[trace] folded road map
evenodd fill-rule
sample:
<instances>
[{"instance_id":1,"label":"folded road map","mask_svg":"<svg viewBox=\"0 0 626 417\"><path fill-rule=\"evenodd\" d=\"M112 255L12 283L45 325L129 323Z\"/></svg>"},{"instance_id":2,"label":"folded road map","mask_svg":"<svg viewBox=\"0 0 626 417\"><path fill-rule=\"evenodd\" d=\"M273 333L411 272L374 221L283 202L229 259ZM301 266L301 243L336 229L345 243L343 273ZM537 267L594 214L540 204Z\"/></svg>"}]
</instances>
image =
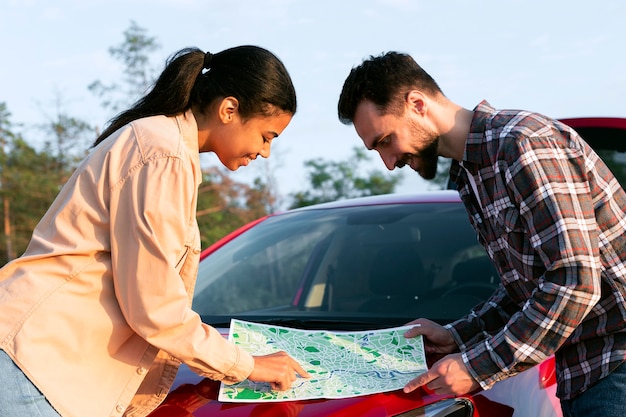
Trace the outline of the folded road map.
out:
<instances>
[{"instance_id":1,"label":"folded road map","mask_svg":"<svg viewBox=\"0 0 626 417\"><path fill-rule=\"evenodd\" d=\"M232 385L221 384L218 400L224 402L248 402L281 401L326 398L345 398L401 389L406 383L427 370L423 341L421 336L408 339L402 335L410 326L364 331L325 331L303 330L273 325L268 325L232 319L230 329L229 340L255 356L270 354L281 350L286 352L296 360L310 374L311 378L298 378L293 384L291 389L286 391L272 391L268 383L255 383L248 380Z\"/></svg>"}]
</instances>

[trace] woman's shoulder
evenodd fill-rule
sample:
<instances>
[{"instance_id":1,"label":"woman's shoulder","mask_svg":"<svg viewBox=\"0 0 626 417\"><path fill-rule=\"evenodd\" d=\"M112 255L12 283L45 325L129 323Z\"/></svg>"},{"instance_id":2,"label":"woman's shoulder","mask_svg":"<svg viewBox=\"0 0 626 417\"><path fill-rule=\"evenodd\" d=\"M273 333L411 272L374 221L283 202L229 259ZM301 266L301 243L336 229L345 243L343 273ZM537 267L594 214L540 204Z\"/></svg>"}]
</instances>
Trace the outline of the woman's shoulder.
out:
<instances>
[{"instance_id":1,"label":"woman's shoulder","mask_svg":"<svg viewBox=\"0 0 626 417\"><path fill-rule=\"evenodd\" d=\"M137 136L143 139L153 139L170 138L174 135L180 135L180 130L175 117L170 117L163 115L157 115L138 119L131 122L130 125Z\"/></svg>"},{"instance_id":2,"label":"woman's shoulder","mask_svg":"<svg viewBox=\"0 0 626 417\"><path fill-rule=\"evenodd\" d=\"M181 152L182 138L182 133L175 117L168 117L163 115L159 115L138 119L129 124L133 132L134 139L140 151L144 156L163 154L178 154Z\"/></svg>"}]
</instances>

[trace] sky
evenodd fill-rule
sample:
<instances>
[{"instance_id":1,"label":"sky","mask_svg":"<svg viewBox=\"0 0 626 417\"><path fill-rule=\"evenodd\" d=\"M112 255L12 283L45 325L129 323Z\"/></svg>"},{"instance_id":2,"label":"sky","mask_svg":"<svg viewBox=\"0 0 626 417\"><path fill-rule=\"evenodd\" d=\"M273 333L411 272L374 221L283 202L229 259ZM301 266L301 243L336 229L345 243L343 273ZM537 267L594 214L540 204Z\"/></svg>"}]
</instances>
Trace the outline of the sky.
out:
<instances>
[{"instance_id":1,"label":"sky","mask_svg":"<svg viewBox=\"0 0 626 417\"><path fill-rule=\"evenodd\" d=\"M243 44L259 45L275 53L290 71L298 96L298 111L288 127L272 146L272 155L266 164L258 161L233 173L234 179L245 182L270 170L284 202L292 192L306 190L308 183L305 160L347 161L362 143L352 128L337 121L337 100L348 71L367 57L392 50L410 54L437 82L450 100L470 110L484 98L497 108L529 109L552 117L607 116L626 117L626 2L619 0L485 0L241 0L233 1L193 0L0 0L0 38L3 44L0 71L0 102L5 102L13 123L22 124L25 138L34 137L32 127L55 115L59 110L100 127L112 117L86 87L97 79L109 85L121 76L122 66L109 55L109 48L123 43L123 34L133 21L161 45L153 55L153 65L160 71L169 55L191 45L212 52ZM363 175L374 170L402 178L396 192L422 191L433 187L408 168L388 172L375 152L363 166ZM203 164L219 164L216 157L203 156Z\"/></svg>"}]
</instances>

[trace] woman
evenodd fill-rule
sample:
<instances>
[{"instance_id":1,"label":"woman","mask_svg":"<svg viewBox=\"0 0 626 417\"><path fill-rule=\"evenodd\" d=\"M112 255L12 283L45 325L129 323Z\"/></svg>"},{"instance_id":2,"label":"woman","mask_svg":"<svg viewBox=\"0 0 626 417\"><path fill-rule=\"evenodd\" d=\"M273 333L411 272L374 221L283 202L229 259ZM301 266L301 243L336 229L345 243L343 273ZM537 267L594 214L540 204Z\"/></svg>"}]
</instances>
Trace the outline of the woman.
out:
<instances>
[{"instance_id":1,"label":"woman","mask_svg":"<svg viewBox=\"0 0 626 417\"><path fill-rule=\"evenodd\" d=\"M181 50L171 58L150 92L128 110L118 115L97 139L90 155L81 163L36 228L25 254L0 269L0 416L32 415L53 416L144 416L165 398L181 361L202 376L233 383L246 379L270 383L273 389L286 390L298 375L308 378L308 374L285 352L256 358L225 340L215 329L202 323L190 307L201 246L196 218L197 189L201 180L199 152L214 152L228 169L235 170L260 156L268 158L272 141L286 128L296 110L296 94L291 80L281 61L266 49L244 45L213 54L194 48Z\"/></svg>"}]
</instances>

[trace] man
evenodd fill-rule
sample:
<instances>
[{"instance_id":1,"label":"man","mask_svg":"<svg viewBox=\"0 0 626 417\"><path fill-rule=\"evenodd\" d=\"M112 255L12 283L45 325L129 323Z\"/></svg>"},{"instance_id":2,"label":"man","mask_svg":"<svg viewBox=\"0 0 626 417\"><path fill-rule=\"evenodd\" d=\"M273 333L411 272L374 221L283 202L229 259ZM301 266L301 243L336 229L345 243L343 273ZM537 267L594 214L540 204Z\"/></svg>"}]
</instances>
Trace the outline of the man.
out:
<instances>
[{"instance_id":1,"label":"man","mask_svg":"<svg viewBox=\"0 0 626 417\"><path fill-rule=\"evenodd\" d=\"M607 167L575 131L558 121L527 111L497 111L484 101L470 111L449 100L430 76L408 55L390 52L367 60L351 71L344 84L338 104L338 116L343 123L353 125L367 149L378 151L388 170L408 165L426 179L435 177L439 156L451 158L450 178L456 184L473 226L501 276L502 284L487 302L478 306L466 316L444 327L424 319L417 319L406 337L425 336L427 352L445 354L430 370L407 384L404 391L409 392L423 385L437 393L461 395L479 388L488 389L496 382L532 367L554 353L557 366L558 393L565 416L626 416L626 291L626 194Z\"/></svg>"}]
</instances>

